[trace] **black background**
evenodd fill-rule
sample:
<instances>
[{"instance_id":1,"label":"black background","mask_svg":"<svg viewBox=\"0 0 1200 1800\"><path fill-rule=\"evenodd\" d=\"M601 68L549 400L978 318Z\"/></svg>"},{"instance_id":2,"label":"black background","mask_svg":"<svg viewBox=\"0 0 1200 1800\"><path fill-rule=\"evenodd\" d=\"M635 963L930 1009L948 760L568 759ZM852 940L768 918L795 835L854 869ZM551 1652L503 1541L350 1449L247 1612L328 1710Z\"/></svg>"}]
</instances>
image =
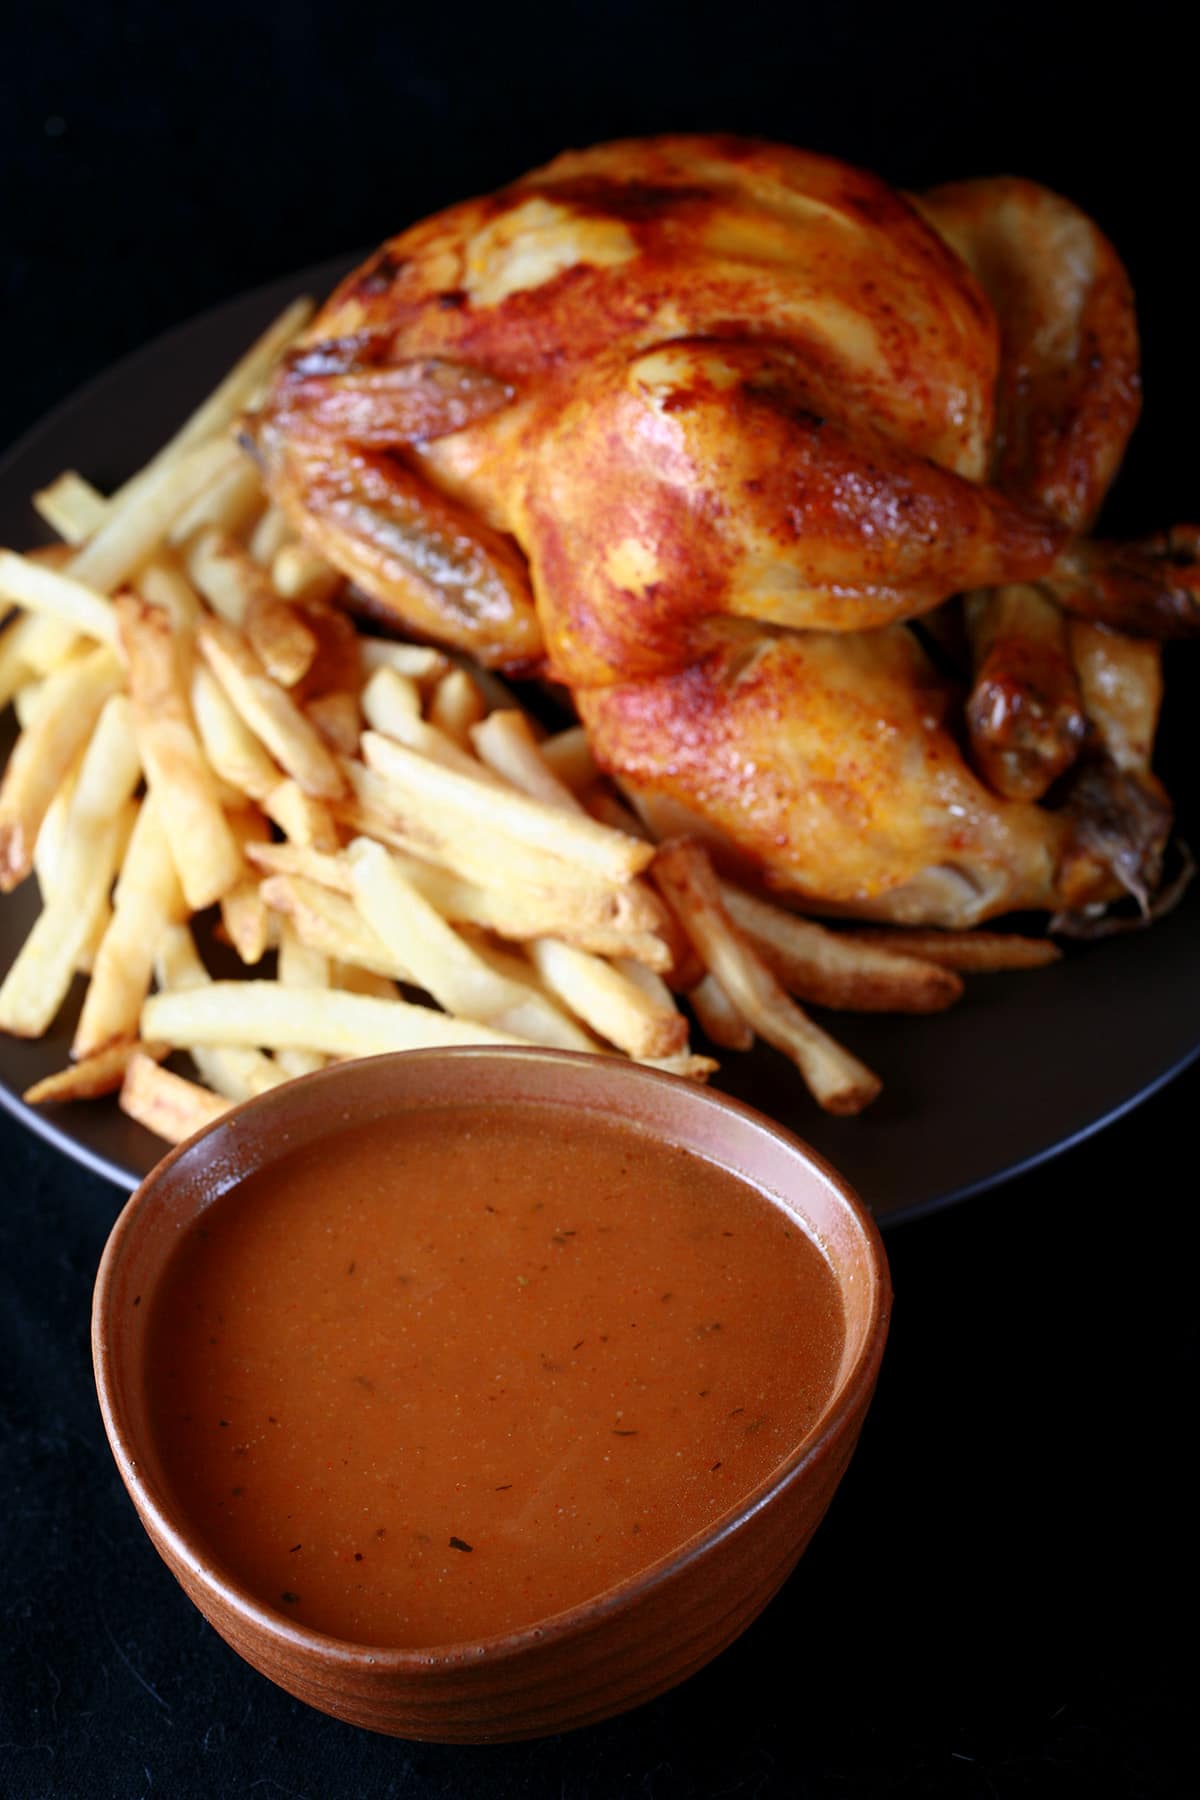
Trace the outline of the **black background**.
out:
<instances>
[{"instance_id":1,"label":"black background","mask_svg":"<svg viewBox=\"0 0 1200 1800\"><path fill-rule=\"evenodd\" d=\"M1181 1794L1196 1790L1182 1675L1169 1635L1193 1616L1192 1496L1185 1454L1194 1427L1196 1242L1193 1119L1200 1102L1196 1068L1136 1113L1045 1170L890 1236L898 1309L879 1399L840 1497L795 1578L739 1644L687 1686L623 1720L534 1746L466 1751L392 1743L336 1724L292 1702L238 1662L192 1611L142 1536L104 1446L91 1388L87 1338L89 1288L117 1195L0 1116L0 1597L0 1793L17 1797L270 1794L309 1796L640 1796ZM1106 27L1092 9L981 4L953 13L892 5L621 4L434 9L43 4L6 28L0 47L0 276L5 286L0 435L7 442L81 381L160 330L240 289L391 233L415 214L508 177L566 144L650 129L740 129L846 155L906 185L1006 169L1038 176L1088 207L1122 248L1139 294L1148 403L1110 518L1134 530L1197 513L1194 61L1176 8L1142 4ZM1019 1106L1020 1069L996 1105Z\"/></svg>"}]
</instances>

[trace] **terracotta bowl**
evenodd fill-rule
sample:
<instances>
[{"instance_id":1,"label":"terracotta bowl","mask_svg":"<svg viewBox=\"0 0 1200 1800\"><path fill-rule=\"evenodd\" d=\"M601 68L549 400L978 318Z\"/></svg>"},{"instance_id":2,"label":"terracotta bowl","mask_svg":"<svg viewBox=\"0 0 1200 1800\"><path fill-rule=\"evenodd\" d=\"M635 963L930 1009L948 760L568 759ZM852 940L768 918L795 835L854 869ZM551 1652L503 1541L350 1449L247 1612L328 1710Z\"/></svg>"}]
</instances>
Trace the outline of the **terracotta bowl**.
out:
<instances>
[{"instance_id":1,"label":"terracotta bowl","mask_svg":"<svg viewBox=\"0 0 1200 1800\"><path fill-rule=\"evenodd\" d=\"M150 1538L189 1596L232 1648L291 1694L343 1720L393 1735L443 1742L490 1742L537 1736L592 1723L644 1702L699 1669L741 1633L789 1575L819 1523L849 1461L874 1389L887 1331L891 1287L877 1230L845 1182L797 1140L751 1110L705 1089L621 1061L538 1051L457 1049L403 1054L337 1065L240 1106L161 1161L128 1202L109 1239L98 1274L93 1312L93 1354L101 1411L118 1467ZM535 1626L486 1640L420 1650L359 1646L300 1627L226 1573L190 1528L164 1479L148 1422L145 1374L149 1301L183 1229L240 1177L346 1126L447 1099L500 1105L535 1099L627 1118L747 1178L807 1226L825 1248L844 1302L847 1339L824 1413L767 1480L712 1526L634 1578Z\"/></svg>"}]
</instances>

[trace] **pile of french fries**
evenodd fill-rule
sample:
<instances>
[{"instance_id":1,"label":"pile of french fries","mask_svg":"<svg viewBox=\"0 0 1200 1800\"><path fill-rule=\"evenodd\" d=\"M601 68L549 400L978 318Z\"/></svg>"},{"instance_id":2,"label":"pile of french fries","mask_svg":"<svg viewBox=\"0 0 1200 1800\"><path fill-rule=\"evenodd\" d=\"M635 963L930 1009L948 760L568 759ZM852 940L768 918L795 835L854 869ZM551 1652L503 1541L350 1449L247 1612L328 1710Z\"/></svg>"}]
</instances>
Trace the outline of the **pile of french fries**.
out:
<instances>
[{"instance_id":1,"label":"pile of french fries","mask_svg":"<svg viewBox=\"0 0 1200 1800\"><path fill-rule=\"evenodd\" d=\"M1057 954L1050 944L987 933L833 932L721 879L696 841L653 842L641 818L597 771L579 727L548 735L502 688L430 647L360 634L338 603L343 584L269 503L235 430L312 309L300 301L275 322L160 454L110 498L70 471L34 498L59 542L24 555L0 550L0 710L14 704L20 729L0 786L0 890L34 877L43 908L0 985L0 1030L36 1038L52 1027L79 974L87 979L68 1066L27 1091L32 1105L118 1094L123 1110L169 1142L184 1139L231 1104L335 1060L435 1044L531 1044L625 1056L698 1080L718 1066L691 1048L683 998L712 1046L745 1051L758 1036L790 1056L817 1102L831 1112L856 1113L879 1092L880 1081L798 1005L926 1013L951 1004L962 990L957 968L1032 966ZM215 980L197 948L194 920L205 949L224 939L244 973ZM163 1066L175 1051L189 1054L192 1076Z\"/></svg>"}]
</instances>

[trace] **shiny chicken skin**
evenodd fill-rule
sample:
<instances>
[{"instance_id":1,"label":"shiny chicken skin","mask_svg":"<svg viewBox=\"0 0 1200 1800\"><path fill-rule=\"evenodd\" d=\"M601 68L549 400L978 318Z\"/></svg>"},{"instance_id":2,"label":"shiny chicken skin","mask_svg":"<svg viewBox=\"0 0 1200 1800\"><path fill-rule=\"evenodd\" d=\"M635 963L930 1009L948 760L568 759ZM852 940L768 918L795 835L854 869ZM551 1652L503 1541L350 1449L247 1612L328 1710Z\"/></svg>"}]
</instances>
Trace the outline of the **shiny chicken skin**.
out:
<instances>
[{"instance_id":1,"label":"shiny chicken skin","mask_svg":"<svg viewBox=\"0 0 1200 1800\"><path fill-rule=\"evenodd\" d=\"M460 204L394 238L338 289L287 361L251 430L274 499L373 612L511 673L544 673L569 687L598 759L665 822L699 831L770 886L829 912L959 926L1017 907L1076 909L1153 887L1170 812L1148 765L1160 690L1156 638L1197 628L1190 534L1123 548L1085 538L1138 413L1137 342L1129 284L1111 246L1078 210L1030 182L959 183L910 201L871 176L827 158L742 139L664 137L569 153L497 194Z\"/></svg>"}]
</instances>

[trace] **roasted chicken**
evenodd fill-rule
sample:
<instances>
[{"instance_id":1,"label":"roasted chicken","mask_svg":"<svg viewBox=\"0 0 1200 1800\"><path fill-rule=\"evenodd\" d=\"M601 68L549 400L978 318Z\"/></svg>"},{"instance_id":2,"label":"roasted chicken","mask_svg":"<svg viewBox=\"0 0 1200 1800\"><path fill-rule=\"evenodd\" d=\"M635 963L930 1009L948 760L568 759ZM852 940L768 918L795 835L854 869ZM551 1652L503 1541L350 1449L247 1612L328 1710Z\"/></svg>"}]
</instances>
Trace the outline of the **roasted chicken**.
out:
<instances>
[{"instance_id":1,"label":"roasted chicken","mask_svg":"<svg viewBox=\"0 0 1200 1800\"><path fill-rule=\"evenodd\" d=\"M457 206L395 237L341 285L287 361L249 430L275 500L374 613L514 674L544 674L569 689L600 763L669 824L682 820L767 884L825 912L961 926L1013 908L1081 909L1154 888L1171 812L1149 765L1161 685L1156 639L1200 626L1194 532L1120 548L1087 537L1139 411L1138 351L1130 284L1102 233L1071 204L1024 180L969 181L909 199L851 166L791 149L730 138L668 137L570 152L497 194Z\"/></svg>"}]
</instances>

